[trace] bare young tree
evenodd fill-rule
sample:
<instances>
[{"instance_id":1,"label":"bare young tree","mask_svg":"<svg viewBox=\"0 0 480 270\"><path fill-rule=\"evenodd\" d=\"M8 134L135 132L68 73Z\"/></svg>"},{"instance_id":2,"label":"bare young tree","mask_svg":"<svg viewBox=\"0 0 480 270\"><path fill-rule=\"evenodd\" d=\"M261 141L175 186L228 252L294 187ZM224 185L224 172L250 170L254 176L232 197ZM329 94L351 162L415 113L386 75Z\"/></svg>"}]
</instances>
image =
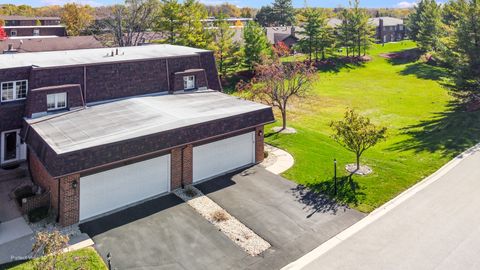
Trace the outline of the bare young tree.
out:
<instances>
[{"instance_id":1,"label":"bare young tree","mask_svg":"<svg viewBox=\"0 0 480 270\"><path fill-rule=\"evenodd\" d=\"M288 63L281 63L278 59L271 62L255 66L255 76L251 83L244 88L248 88L251 92L253 97L267 104L280 110L282 117L282 130L286 129L287 125L287 107L288 103L292 97L304 97L308 90L310 85L311 79L314 74L315 70L313 66L302 62Z\"/></svg>"},{"instance_id":2,"label":"bare young tree","mask_svg":"<svg viewBox=\"0 0 480 270\"><path fill-rule=\"evenodd\" d=\"M35 241L32 248L33 254L39 259L36 259L34 265L34 269L62 269L65 265L65 257L62 257L62 252L68 245L69 237L66 235L64 235L58 231L53 231L51 232L46 231L42 232L37 232L35 236Z\"/></svg>"},{"instance_id":3,"label":"bare young tree","mask_svg":"<svg viewBox=\"0 0 480 270\"><path fill-rule=\"evenodd\" d=\"M352 109L347 109L343 120L337 121L332 121L330 125L335 133L331 137L348 150L355 153L356 159L357 170L360 170L360 157L364 152L375 145L381 140L385 140L387 128L385 127L378 127L371 123L369 118L359 115Z\"/></svg>"},{"instance_id":4,"label":"bare young tree","mask_svg":"<svg viewBox=\"0 0 480 270\"><path fill-rule=\"evenodd\" d=\"M146 33L153 30L159 8L159 2L155 0L126 0L124 5L116 5L111 8L111 14L107 20L105 20L106 27L113 33L116 44L121 47L128 46L135 46L142 42Z\"/></svg>"}]
</instances>

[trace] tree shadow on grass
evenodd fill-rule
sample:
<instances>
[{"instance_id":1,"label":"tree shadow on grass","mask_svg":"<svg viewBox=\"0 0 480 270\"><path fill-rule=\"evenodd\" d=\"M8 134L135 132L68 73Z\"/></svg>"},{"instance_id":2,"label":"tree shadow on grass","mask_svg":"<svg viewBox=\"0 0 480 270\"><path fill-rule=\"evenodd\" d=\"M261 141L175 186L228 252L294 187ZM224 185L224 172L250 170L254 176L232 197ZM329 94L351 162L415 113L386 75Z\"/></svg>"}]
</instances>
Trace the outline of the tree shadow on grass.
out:
<instances>
[{"instance_id":1,"label":"tree shadow on grass","mask_svg":"<svg viewBox=\"0 0 480 270\"><path fill-rule=\"evenodd\" d=\"M421 152L425 151L432 152L440 152L444 156L452 158L464 151L466 149L480 142L480 112L467 112L462 104L457 101L453 101L448 104L448 109L442 112L436 113L434 117L430 119L421 121L420 123L406 127L401 130L403 134L409 135L409 139L399 142L392 146L389 150L402 151L414 150L416 152Z\"/></svg>"},{"instance_id":2,"label":"tree shadow on grass","mask_svg":"<svg viewBox=\"0 0 480 270\"><path fill-rule=\"evenodd\" d=\"M336 56L330 58L326 60L317 62L316 66L319 72L330 73L339 73L340 71L351 70L358 68L365 67L366 61L362 61L357 58L351 57L342 57Z\"/></svg>"},{"instance_id":3,"label":"tree shadow on grass","mask_svg":"<svg viewBox=\"0 0 480 270\"><path fill-rule=\"evenodd\" d=\"M416 48L412 49L410 49L393 52L380 54L381 57L387 58L389 63L393 65L402 65L417 62L420 58L422 54L420 50Z\"/></svg>"},{"instance_id":4,"label":"tree shadow on grass","mask_svg":"<svg viewBox=\"0 0 480 270\"><path fill-rule=\"evenodd\" d=\"M297 201L305 205L304 208L312 212L306 217L309 218L316 213L330 213L335 214L340 210L345 211L349 205L358 205L358 197L366 194L359 191L361 186L350 176L337 177L337 193L335 196L335 182L333 178L317 183L304 185L298 185L294 188L291 189L292 193L296 198Z\"/></svg>"},{"instance_id":5,"label":"tree shadow on grass","mask_svg":"<svg viewBox=\"0 0 480 270\"><path fill-rule=\"evenodd\" d=\"M407 65L405 69L404 69L399 73L402 75L414 75L419 78L424 79L433 80L437 81L449 77L449 75L446 69L441 67L435 66L433 66L429 64L420 62L418 62L411 64Z\"/></svg>"}]
</instances>

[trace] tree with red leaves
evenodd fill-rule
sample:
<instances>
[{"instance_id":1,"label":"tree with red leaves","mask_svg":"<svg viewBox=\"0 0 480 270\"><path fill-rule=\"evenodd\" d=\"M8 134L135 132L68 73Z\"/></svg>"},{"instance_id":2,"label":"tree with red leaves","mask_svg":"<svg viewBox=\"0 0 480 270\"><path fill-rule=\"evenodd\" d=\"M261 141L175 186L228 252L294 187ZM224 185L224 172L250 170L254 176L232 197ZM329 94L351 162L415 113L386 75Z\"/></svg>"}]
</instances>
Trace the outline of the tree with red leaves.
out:
<instances>
[{"instance_id":1,"label":"tree with red leaves","mask_svg":"<svg viewBox=\"0 0 480 270\"><path fill-rule=\"evenodd\" d=\"M239 91L246 90L250 92L253 98L261 101L280 110L282 117L282 130L285 130L287 126L287 105L291 97L295 97L299 98L304 97L307 92L310 88L310 83L315 73L314 67L309 63L300 62L290 63L282 63L277 59L272 61L257 65L255 69L255 78L249 83L240 83L236 86Z\"/></svg>"},{"instance_id":2,"label":"tree with red leaves","mask_svg":"<svg viewBox=\"0 0 480 270\"><path fill-rule=\"evenodd\" d=\"M4 22L4 21L0 19L0 41L6 40L8 37L4 29L3 30Z\"/></svg>"},{"instance_id":3,"label":"tree with red leaves","mask_svg":"<svg viewBox=\"0 0 480 270\"><path fill-rule=\"evenodd\" d=\"M273 48L277 56L282 57L287 56L291 54L291 50L284 42L280 41L275 44Z\"/></svg>"}]
</instances>

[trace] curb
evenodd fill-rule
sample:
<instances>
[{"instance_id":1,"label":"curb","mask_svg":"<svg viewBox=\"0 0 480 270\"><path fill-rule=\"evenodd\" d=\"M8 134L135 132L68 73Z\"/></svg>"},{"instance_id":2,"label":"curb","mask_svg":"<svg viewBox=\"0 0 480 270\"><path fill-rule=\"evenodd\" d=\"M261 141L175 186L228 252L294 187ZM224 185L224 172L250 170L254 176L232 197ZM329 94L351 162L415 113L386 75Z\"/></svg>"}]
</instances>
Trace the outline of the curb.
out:
<instances>
[{"instance_id":1,"label":"curb","mask_svg":"<svg viewBox=\"0 0 480 270\"><path fill-rule=\"evenodd\" d=\"M363 219L333 237L302 257L282 268L282 270L292 270L301 269L316 259L348 238L367 226L386 214L405 201L420 191L424 189L441 178L443 176L450 171L465 159L476 152L480 151L480 143L479 143L465 151L447 163L434 173L409 188L394 198L373 211Z\"/></svg>"}]
</instances>

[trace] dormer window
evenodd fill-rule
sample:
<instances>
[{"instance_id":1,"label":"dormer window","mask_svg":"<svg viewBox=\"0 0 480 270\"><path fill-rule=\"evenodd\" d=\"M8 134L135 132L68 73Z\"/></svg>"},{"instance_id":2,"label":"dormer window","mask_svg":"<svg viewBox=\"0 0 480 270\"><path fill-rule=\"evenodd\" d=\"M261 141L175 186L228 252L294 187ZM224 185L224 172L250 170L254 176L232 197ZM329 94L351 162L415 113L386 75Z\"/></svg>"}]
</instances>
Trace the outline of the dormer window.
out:
<instances>
[{"instance_id":1,"label":"dormer window","mask_svg":"<svg viewBox=\"0 0 480 270\"><path fill-rule=\"evenodd\" d=\"M47 97L47 110L50 111L54 110L65 109L67 106L67 94L64 92L65 93L48 94Z\"/></svg>"},{"instance_id":2,"label":"dormer window","mask_svg":"<svg viewBox=\"0 0 480 270\"><path fill-rule=\"evenodd\" d=\"M28 87L28 81L26 80L23 80L19 81L1 82L1 101L4 102L8 102L12 101L25 99L27 95Z\"/></svg>"},{"instance_id":3,"label":"dormer window","mask_svg":"<svg viewBox=\"0 0 480 270\"><path fill-rule=\"evenodd\" d=\"M185 76L183 77L184 81L184 90L190 90L195 88L195 76L193 75L189 75L191 76Z\"/></svg>"}]
</instances>

